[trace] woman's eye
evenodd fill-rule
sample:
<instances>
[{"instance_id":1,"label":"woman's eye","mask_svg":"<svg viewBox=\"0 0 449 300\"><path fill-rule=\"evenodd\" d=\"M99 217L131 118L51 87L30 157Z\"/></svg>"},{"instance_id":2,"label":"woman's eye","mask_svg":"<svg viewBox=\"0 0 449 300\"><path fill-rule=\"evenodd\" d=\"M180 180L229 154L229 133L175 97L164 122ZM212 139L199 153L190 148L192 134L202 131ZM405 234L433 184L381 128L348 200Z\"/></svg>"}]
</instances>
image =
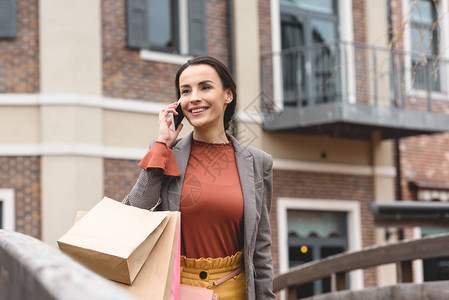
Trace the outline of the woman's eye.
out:
<instances>
[{"instance_id":1,"label":"woman's eye","mask_svg":"<svg viewBox=\"0 0 449 300\"><path fill-rule=\"evenodd\" d=\"M202 87L202 90L207 90L211 88L210 86L206 85Z\"/></svg>"},{"instance_id":2,"label":"woman's eye","mask_svg":"<svg viewBox=\"0 0 449 300\"><path fill-rule=\"evenodd\" d=\"M186 94L190 91L188 90L182 90L181 92L182 94Z\"/></svg>"}]
</instances>

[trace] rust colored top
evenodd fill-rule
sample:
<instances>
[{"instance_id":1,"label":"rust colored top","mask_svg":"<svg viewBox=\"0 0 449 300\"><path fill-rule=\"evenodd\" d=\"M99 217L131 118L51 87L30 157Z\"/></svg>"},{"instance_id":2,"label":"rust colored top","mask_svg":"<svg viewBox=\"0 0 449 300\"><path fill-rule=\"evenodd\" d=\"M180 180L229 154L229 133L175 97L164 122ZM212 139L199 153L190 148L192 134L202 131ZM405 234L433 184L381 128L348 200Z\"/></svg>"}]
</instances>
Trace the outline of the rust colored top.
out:
<instances>
[{"instance_id":1,"label":"rust colored top","mask_svg":"<svg viewBox=\"0 0 449 300\"><path fill-rule=\"evenodd\" d=\"M231 142L219 144L201 142L194 139L182 187L180 208L181 214L181 237L182 241L181 254L191 258L209 257L214 258L230 256L243 249L243 197L233 147ZM164 175L179 176L180 173L174 156L170 148L164 143L156 142L138 165L144 169L157 167L164 169Z\"/></svg>"}]
</instances>

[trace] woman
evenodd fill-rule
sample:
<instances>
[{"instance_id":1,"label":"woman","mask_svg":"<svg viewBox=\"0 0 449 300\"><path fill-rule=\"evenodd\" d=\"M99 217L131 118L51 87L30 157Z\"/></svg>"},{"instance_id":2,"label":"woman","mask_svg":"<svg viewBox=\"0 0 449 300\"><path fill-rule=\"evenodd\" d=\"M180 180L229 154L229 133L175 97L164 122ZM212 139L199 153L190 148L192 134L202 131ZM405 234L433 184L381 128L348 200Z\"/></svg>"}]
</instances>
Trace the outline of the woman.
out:
<instances>
[{"instance_id":1,"label":"woman","mask_svg":"<svg viewBox=\"0 0 449 300\"><path fill-rule=\"evenodd\" d=\"M143 168L136 184L131 191L129 200L131 205L149 209L160 202L159 210L181 211L181 255L181 283L195 286L212 288L223 299L275 299L272 291L273 269L270 249L271 239L269 220L272 192L272 157L260 150L242 145L226 132L235 110L237 97L236 86L226 66L212 57L197 57L189 61L178 70L175 81L177 93L184 116L193 127L193 132L185 138L176 139L182 128L182 124L175 130L170 128L172 121L168 118L170 113L177 115L176 102L161 110L159 117L159 135L157 140L151 144L149 151L138 165ZM210 284L226 276L232 278L215 287Z\"/></svg>"}]
</instances>

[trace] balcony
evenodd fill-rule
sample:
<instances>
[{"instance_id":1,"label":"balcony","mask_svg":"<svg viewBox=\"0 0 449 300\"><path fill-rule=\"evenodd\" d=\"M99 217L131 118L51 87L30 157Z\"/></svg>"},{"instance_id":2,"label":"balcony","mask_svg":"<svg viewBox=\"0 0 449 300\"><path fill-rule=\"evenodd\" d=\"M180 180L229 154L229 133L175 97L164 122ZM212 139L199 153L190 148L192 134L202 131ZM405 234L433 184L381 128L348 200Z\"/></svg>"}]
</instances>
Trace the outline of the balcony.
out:
<instances>
[{"instance_id":1,"label":"balcony","mask_svg":"<svg viewBox=\"0 0 449 300\"><path fill-rule=\"evenodd\" d=\"M299 133L343 138L369 140L373 131L379 130L383 139L406 137L423 134L431 134L449 131L449 91L447 90L449 78L449 61L436 57L431 57L418 53L408 53L356 43L339 42L329 44L319 44L291 49L263 56L261 64L263 126L266 131Z\"/></svg>"}]
</instances>

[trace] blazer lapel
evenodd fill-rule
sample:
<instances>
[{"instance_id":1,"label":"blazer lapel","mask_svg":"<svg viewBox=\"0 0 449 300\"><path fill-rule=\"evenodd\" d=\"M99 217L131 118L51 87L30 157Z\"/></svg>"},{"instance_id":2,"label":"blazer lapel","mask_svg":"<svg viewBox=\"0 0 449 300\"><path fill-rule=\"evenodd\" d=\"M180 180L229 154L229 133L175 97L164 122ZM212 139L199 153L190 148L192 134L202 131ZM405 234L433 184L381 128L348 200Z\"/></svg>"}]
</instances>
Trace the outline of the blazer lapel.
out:
<instances>
[{"instance_id":1,"label":"blazer lapel","mask_svg":"<svg viewBox=\"0 0 449 300\"><path fill-rule=\"evenodd\" d=\"M173 211L179 211L182 186L191 150L193 137L193 132L189 134L189 135L182 139L176 144L172 148L173 153L175 157L181 176L177 177L173 177L171 185L169 189L170 193L169 198L169 209Z\"/></svg>"},{"instance_id":2,"label":"blazer lapel","mask_svg":"<svg viewBox=\"0 0 449 300\"><path fill-rule=\"evenodd\" d=\"M232 141L235 151L236 162L241 184L244 203L244 246L247 250L248 245L252 240L254 232L256 217L255 183L254 182L254 172L253 157L250 152L245 149L234 137L228 136Z\"/></svg>"}]
</instances>

